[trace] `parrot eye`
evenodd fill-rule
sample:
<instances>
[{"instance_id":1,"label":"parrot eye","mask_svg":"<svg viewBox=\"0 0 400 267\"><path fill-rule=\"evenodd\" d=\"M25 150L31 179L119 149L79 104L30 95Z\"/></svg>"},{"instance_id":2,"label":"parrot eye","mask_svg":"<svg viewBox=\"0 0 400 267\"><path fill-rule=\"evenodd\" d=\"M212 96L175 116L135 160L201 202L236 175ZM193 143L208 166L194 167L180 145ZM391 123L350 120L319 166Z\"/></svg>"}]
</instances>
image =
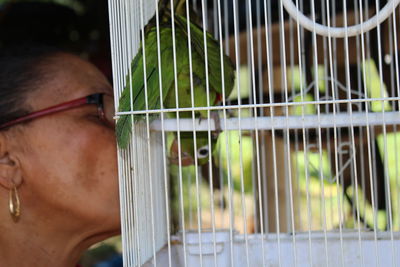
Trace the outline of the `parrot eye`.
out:
<instances>
[{"instance_id":1,"label":"parrot eye","mask_svg":"<svg viewBox=\"0 0 400 267\"><path fill-rule=\"evenodd\" d=\"M202 159L207 157L209 153L208 145L204 146L198 149L197 151L197 155L199 159Z\"/></svg>"}]
</instances>

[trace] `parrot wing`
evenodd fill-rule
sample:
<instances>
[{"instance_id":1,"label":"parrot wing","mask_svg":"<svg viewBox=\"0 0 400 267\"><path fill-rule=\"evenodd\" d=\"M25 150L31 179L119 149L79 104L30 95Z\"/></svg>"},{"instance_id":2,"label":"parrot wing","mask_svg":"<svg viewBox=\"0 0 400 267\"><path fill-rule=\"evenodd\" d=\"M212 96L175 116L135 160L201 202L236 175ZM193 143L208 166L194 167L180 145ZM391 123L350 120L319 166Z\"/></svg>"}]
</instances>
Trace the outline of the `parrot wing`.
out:
<instances>
[{"instance_id":1,"label":"parrot wing","mask_svg":"<svg viewBox=\"0 0 400 267\"><path fill-rule=\"evenodd\" d=\"M216 41L210 33L206 32L207 48L207 52L209 79L210 84L213 89L222 95L222 78L221 71L220 50L220 46L217 40ZM191 42L197 54L199 54L205 62L204 36L203 29L194 23L190 23L191 37ZM235 75L234 70L234 66L232 62L229 57L224 54L223 57L225 92L226 97L228 97L234 86ZM184 16L176 15L175 18L176 23L182 30L187 36L187 20Z\"/></svg>"},{"instance_id":2,"label":"parrot wing","mask_svg":"<svg viewBox=\"0 0 400 267\"><path fill-rule=\"evenodd\" d=\"M144 66L143 51L142 46L132 62L131 67L131 74L127 74L127 82L120 98L119 107L120 112L135 110L146 110L146 84L147 86L147 109L151 110L160 108L160 96L159 77L158 58L157 35L155 27L148 31L145 39L146 65L146 83L144 77ZM174 80L174 73L171 69L171 63L173 59L172 48L172 34L170 28L162 28L160 31L160 46L161 62L163 102ZM133 117L126 115L122 115L118 121L116 127L116 131L117 141L120 148L126 148L129 144L132 128L132 121L136 122L145 118L145 114L140 114Z\"/></svg>"}]
</instances>

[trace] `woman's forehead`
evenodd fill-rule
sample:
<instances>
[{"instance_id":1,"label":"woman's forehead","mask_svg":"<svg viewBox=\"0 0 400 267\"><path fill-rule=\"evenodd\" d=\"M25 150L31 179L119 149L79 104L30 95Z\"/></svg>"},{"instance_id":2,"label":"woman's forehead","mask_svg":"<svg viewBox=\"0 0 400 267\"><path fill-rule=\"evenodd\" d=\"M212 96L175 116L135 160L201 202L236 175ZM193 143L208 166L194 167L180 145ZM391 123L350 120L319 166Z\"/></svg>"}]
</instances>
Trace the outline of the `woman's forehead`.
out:
<instances>
[{"instance_id":1,"label":"woman's forehead","mask_svg":"<svg viewBox=\"0 0 400 267\"><path fill-rule=\"evenodd\" d=\"M34 101L28 100L32 107L32 108L37 109L74 99L98 92L112 93L112 89L110 84L101 72L94 66L88 62L83 60L76 56L67 54L58 54L53 56L44 67L44 72L48 71L44 79L38 83L40 87L28 97Z\"/></svg>"}]
</instances>

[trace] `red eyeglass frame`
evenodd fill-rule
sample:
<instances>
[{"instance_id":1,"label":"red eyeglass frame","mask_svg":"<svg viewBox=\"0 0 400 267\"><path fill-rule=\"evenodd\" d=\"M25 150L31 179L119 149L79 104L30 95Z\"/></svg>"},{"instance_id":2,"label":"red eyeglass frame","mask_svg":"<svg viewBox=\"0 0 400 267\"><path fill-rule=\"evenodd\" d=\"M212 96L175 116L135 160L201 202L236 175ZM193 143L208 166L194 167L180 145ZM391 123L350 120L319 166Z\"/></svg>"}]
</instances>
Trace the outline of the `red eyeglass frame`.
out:
<instances>
[{"instance_id":1,"label":"red eyeglass frame","mask_svg":"<svg viewBox=\"0 0 400 267\"><path fill-rule=\"evenodd\" d=\"M104 110L103 95L107 95L112 97L111 95L103 93L96 93L90 95L59 104L37 111L28 114L0 125L0 130L2 130L18 124L24 122L45 116L51 114L57 113L63 111L68 110L88 104L96 104L98 109L98 113L101 120L102 120L110 126L114 126L114 123L106 118Z\"/></svg>"}]
</instances>

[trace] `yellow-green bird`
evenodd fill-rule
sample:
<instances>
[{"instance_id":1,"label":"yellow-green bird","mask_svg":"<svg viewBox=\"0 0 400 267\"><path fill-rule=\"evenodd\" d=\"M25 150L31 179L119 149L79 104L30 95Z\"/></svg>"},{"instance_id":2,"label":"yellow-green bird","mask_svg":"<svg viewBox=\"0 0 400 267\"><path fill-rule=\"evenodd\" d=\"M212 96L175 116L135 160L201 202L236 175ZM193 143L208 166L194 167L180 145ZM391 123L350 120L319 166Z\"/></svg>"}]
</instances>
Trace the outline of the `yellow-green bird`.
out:
<instances>
[{"instance_id":1,"label":"yellow-green bird","mask_svg":"<svg viewBox=\"0 0 400 267\"><path fill-rule=\"evenodd\" d=\"M224 54L222 58L223 70L222 74L220 44L210 34L206 32L207 62L205 52L203 28L190 21L190 35L192 74L190 70L187 22L185 15L185 0L181 0L174 6L175 14L174 19L175 33L173 37L171 13L167 6L159 6L160 13L159 36L158 35L154 17L145 28L145 38L131 64L131 73L127 75L126 85L119 101L119 112L135 110L134 111L146 110L145 82L147 85L147 109L152 110L159 109L162 101L164 108L185 108L192 107L191 84L193 84L194 107L208 107L206 79L207 74L209 88L208 95L210 105L218 104L222 99L223 86L225 91L225 97L229 96L234 86L235 73L233 64L229 57ZM208 153L212 150L208 148L208 135L204 132L198 132L196 138L197 151L194 151L194 143L193 133L181 133L181 149L182 159L192 158L192 162L188 160L186 165L193 164L194 152L198 155L198 164L203 166L208 160ZM125 148L129 145L132 128L132 119L130 115L121 115L117 122L116 129L117 141L120 148ZM207 110L195 111L196 118L207 118L208 114ZM179 112L180 118L192 118L192 112ZM177 157L176 150L176 141L171 147L171 158ZM144 114L134 116L134 122L146 119ZM175 83L177 83L179 101L176 104ZM160 94L160 87L159 83L160 75L162 83L162 100ZM144 77L144 62L146 66L146 77ZM212 136L212 144L216 141L215 135ZM173 39L175 43L175 59L174 54ZM174 59L176 66L176 75L174 71ZM161 63L161 68L159 68L159 55ZM143 57L143 45L145 52L145 57ZM206 63L208 67L208 72L206 75ZM159 39L160 51L157 44ZM175 114L169 116L174 118Z\"/></svg>"}]
</instances>

